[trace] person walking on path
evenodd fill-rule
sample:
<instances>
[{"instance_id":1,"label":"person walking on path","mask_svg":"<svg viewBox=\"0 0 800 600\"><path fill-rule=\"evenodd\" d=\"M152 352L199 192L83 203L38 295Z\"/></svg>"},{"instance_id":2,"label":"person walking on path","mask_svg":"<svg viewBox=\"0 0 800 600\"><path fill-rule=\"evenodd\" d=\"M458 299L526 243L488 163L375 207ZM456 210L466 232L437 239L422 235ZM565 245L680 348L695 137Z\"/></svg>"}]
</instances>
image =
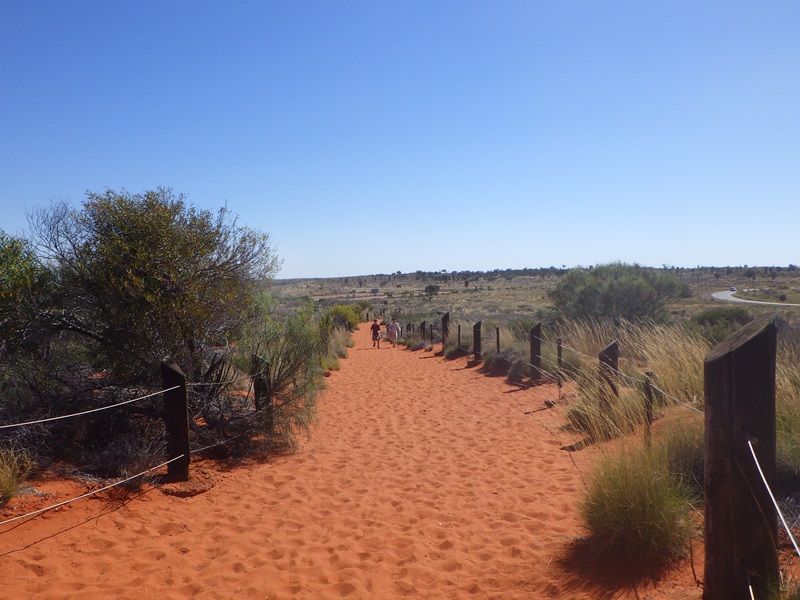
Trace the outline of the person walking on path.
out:
<instances>
[{"instance_id":1,"label":"person walking on path","mask_svg":"<svg viewBox=\"0 0 800 600\"><path fill-rule=\"evenodd\" d=\"M391 323L387 327L387 334L389 342L391 342L394 348L400 335L400 325L396 322L396 318L392 318Z\"/></svg>"},{"instance_id":2,"label":"person walking on path","mask_svg":"<svg viewBox=\"0 0 800 600\"><path fill-rule=\"evenodd\" d=\"M380 326L377 317L371 326L371 332L372 336L373 346L374 347L380 348Z\"/></svg>"}]
</instances>

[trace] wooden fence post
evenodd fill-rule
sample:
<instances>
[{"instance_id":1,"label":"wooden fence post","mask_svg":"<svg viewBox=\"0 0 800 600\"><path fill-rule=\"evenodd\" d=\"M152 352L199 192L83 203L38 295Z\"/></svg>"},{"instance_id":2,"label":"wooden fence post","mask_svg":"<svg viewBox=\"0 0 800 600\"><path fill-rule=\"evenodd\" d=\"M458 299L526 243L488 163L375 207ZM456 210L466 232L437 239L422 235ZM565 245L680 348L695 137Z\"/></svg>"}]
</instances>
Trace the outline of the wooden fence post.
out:
<instances>
[{"instance_id":1,"label":"wooden fence post","mask_svg":"<svg viewBox=\"0 0 800 600\"><path fill-rule=\"evenodd\" d=\"M474 360L478 361L482 360L481 341L481 328L482 322L480 321L473 326L473 346Z\"/></svg>"},{"instance_id":2,"label":"wooden fence post","mask_svg":"<svg viewBox=\"0 0 800 600\"><path fill-rule=\"evenodd\" d=\"M434 324L430 322L429 327L429 338L432 345L434 341Z\"/></svg>"},{"instance_id":3,"label":"wooden fence post","mask_svg":"<svg viewBox=\"0 0 800 600\"><path fill-rule=\"evenodd\" d=\"M408 323L406 326L406 337L409 337L413 332L413 325L412 323Z\"/></svg>"},{"instance_id":4,"label":"wooden fence post","mask_svg":"<svg viewBox=\"0 0 800 600\"><path fill-rule=\"evenodd\" d=\"M496 325L496 352L498 356L500 353L500 327Z\"/></svg>"},{"instance_id":5,"label":"wooden fence post","mask_svg":"<svg viewBox=\"0 0 800 600\"><path fill-rule=\"evenodd\" d=\"M423 343L425 341L426 327L426 321L422 321L420 324L420 332Z\"/></svg>"},{"instance_id":6,"label":"wooden fence post","mask_svg":"<svg viewBox=\"0 0 800 600\"><path fill-rule=\"evenodd\" d=\"M460 350L461 346L461 325L459 322L457 330L458 342L458 347Z\"/></svg>"},{"instance_id":7,"label":"wooden fence post","mask_svg":"<svg viewBox=\"0 0 800 600\"><path fill-rule=\"evenodd\" d=\"M619 394L615 379L616 375L615 372L618 371L618 363L619 351L618 342L615 340L599 353L599 368L600 382L599 391L601 406L606 410L610 410L610 397L618 398ZM604 381L610 392L610 396L603 386Z\"/></svg>"},{"instance_id":8,"label":"wooden fence post","mask_svg":"<svg viewBox=\"0 0 800 600\"><path fill-rule=\"evenodd\" d=\"M532 378L537 381L541 379L542 372L541 347L542 324L540 322L530 330L530 361L532 368Z\"/></svg>"},{"instance_id":9,"label":"wooden fence post","mask_svg":"<svg viewBox=\"0 0 800 600\"><path fill-rule=\"evenodd\" d=\"M704 600L744 600L750 598L748 579L753 585L757 598L766 598L768 589L777 589L780 579L776 544L777 536L777 514L755 464L748 443L752 442L764 476L771 487L776 482L776 370L777 320L775 315L764 315L741 328L710 351L704 361L705 429L705 559Z\"/></svg>"},{"instance_id":10,"label":"wooden fence post","mask_svg":"<svg viewBox=\"0 0 800 600\"><path fill-rule=\"evenodd\" d=\"M164 393L164 405L163 416L165 425L167 458L171 460L180 457L167 465L168 472L167 476L170 481L189 481L190 454L188 416L188 397L186 381L186 377L176 363L164 360L161 366L163 389L176 388Z\"/></svg>"},{"instance_id":11,"label":"wooden fence post","mask_svg":"<svg viewBox=\"0 0 800 600\"><path fill-rule=\"evenodd\" d=\"M444 351L448 341L449 335L449 330L450 314L448 311L442 318L442 350Z\"/></svg>"}]
</instances>

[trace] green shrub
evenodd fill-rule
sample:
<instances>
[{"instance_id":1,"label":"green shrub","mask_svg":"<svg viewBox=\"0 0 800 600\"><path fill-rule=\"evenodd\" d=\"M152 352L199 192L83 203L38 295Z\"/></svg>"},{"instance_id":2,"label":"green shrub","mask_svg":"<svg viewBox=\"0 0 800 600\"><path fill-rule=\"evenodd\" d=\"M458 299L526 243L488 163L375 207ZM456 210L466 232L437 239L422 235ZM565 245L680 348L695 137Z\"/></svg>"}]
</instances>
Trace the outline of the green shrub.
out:
<instances>
[{"instance_id":1,"label":"green shrub","mask_svg":"<svg viewBox=\"0 0 800 600\"><path fill-rule=\"evenodd\" d=\"M734 307L717 307L705 310L693 317L691 321L699 330L703 336L713 344L720 342L734 331L751 320L750 313L743 307L736 306Z\"/></svg>"},{"instance_id":2,"label":"green shrub","mask_svg":"<svg viewBox=\"0 0 800 600\"><path fill-rule=\"evenodd\" d=\"M571 269L548 294L556 307L563 316L570 318L609 318L615 321L622 319L633 321L641 319L665 320L667 316L665 306L668 301L688 295L688 288L668 273L664 271L620 263L614 263L592 267Z\"/></svg>"},{"instance_id":3,"label":"green shrub","mask_svg":"<svg viewBox=\"0 0 800 600\"><path fill-rule=\"evenodd\" d=\"M331 324L333 328L340 328L349 331L355 330L358 326L361 320L361 313L354 305L344 304L339 304L333 306L326 311L326 318L330 319Z\"/></svg>"},{"instance_id":4,"label":"green shrub","mask_svg":"<svg viewBox=\"0 0 800 600\"><path fill-rule=\"evenodd\" d=\"M254 356L260 357L259 364L265 364L269 367L262 372L269 395L266 408L258 412L255 417L262 450L279 449L293 451L297 445L297 433L310 434L310 428L316 418L316 396L323 386L322 359L328 355L330 339L325 327L321 327L313 318L310 310L303 310L282 320L268 319L252 324L238 350L241 354L240 363L246 363Z\"/></svg>"},{"instance_id":5,"label":"green shrub","mask_svg":"<svg viewBox=\"0 0 800 600\"><path fill-rule=\"evenodd\" d=\"M588 490L580 505L580 512L589 531L592 547L600 554L621 556L626 559L652 558L669 560L683 555L691 534L687 492L669 472L667 460L663 452L627 448L605 455L598 460L588 478Z\"/></svg>"}]
</instances>

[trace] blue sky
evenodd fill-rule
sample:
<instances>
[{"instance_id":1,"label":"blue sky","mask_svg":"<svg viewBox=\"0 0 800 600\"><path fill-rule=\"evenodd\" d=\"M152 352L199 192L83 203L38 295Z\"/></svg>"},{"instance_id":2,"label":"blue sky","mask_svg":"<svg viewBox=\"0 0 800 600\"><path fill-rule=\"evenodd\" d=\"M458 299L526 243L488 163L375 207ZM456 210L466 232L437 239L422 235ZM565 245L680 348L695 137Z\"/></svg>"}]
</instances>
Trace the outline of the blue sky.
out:
<instances>
[{"instance_id":1,"label":"blue sky","mask_svg":"<svg viewBox=\"0 0 800 600\"><path fill-rule=\"evenodd\" d=\"M321 277L422 270L474 270L599 264L618 260L649 265L784 265L800 263L800 5L798 1L674 0L639 2L628 0L379 2L317 1L64 1L0 2L0 228L17 235L27 232L26 212L64 198L78 207L87 193L109 188L137 193L164 185L208 210L227 204L243 224L269 233L283 262L279 277Z\"/></svg>"}]
</instances>

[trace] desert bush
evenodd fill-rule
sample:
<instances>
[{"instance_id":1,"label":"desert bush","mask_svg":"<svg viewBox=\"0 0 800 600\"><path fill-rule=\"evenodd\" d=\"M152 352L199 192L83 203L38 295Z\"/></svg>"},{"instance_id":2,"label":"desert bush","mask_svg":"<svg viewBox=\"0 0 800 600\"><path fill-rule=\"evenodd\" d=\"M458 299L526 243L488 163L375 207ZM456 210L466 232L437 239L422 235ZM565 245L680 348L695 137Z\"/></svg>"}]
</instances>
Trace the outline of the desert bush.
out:
<instances>
[{"instance_id":1,"label":"desert bush","mask_svg":"<svg viewBox=\"0 0 800 600\"><path fill-rule=\"evenodd\" d=\"M587 478L588 489L580 505L580 512L589 531L593 548L600 554L620 556L629 560L646 558L673 559L684 554L691 534L691 527L688 515L688 495L686 490L669 471L667 458L655 447L650 451L627 447L613 453L605 453L597 460Z\"/></svg>"},{"instance_id":2,"label":"desert bush","mask_svg":"<svg viewBox=\"0 0 800 600\"><path fill-rule=\"evenodd\" d=\"M715 344L721 341L737 329L751 320L749 312L743 307L736 306L734 307L717 307L705 310L691 318L691 323L698 328L701 333L710 343Z\"/></svg>"},{"instance_id":3,"label":"desert bush","mask_svg":"<svg viewBox=\"0 0 800 600\"><path fill-rule=\"evenodd\" d=\"M214 214L186 204L184 197L174 195L171 190L162 188L136 195L108 190L102 194L90 193L79 211L63 203L36 212L29 218L36 241L46 260L54 266L56 292L51 305L40 311L51 328L79 335L95 351L95 367L112 369L118 382L154 381L158 376L158 365L164 356L171 356L191 379L195 381L208 345L221 345L240 326L243 310L252 303L255 293L279 266L266 235L238 225L226 208Z\"/></svg>"},{"instance_id":4,"label":"desert bush","mask_svg":"<svg viewBox=\"0 0 800 600\"><path fill-rule=\"evenodd\" d=\"M25 450L8 447L0 447L0 508L4 505L13 497L17 494L20 486L27 477L33 466L33 462L30 456Z\"/></svg>"},{"instance_id":5,"label":"desert bush","mask_svg":"<svg viewBox=\"0 0 800 600\"><path fill-rule=\"evenodd\" d=\"M90 443L87 443L82 457L76 462L81 465L82 470L104 478L119 477L126 478L145 471L165 461L166 449L165 435L162 423L143 418L129 419L111 415L106 415L91 428L93 436ZM152 474L146 474L126 482L125 487L130 490L138 489L145 482L156 477ZM103 435L103 422L111 423L111 427L105 429L112 435Z\"/></svg>"},{"instance_id":6,"label":"desert bush","mask_svg":"<svg viewBox=\"0 0 800 600\"><path fill-rule=\"evenodd\" d=\"M322 358L328 355L329 342L329 329L314 319L311 309L306 309L281 320L266 318L250 325L237 349L240 364L247 365L254 356L259 357L259 369L265 381L268 394L265 407L255 415L261 450L267 451L278 449L291 451L296 448L298 434L310 435L310 428L316 417L316 396L323 386ZM251 372L257 370L251 365Z\"/></svg>"},{"instance_id":7,"label":"desert bush","mask_svg":"<svg viewBox=\"0 0 800 600\"><path fill-rule=\"evenodd\" d=\"M407 349L414 351L423 350L427 350L431 349L430 344L422 339L421 337L416 334L411 334L397 340L399 344L405 345Z\"/></svg>"},{"instance_id":8,"label":"desert bush","mask_svg":"<svg viewBox=\"0 0 800 600\"><path fill-rule=\"evenodd\" d=\"M354 345L350 332L342 328L336 327L328 334L328 355L338 358L347 358L347 348L353 347Z\"/></svg>"},{"instance_id":9,"label":"desert bush","mask_svg":"<svg viewBox=\"0 0 800 600\"><path fill-rule=\"evenodd\" d=\"M51 273L38 259L31 244L23 239L8 235L0 229L0 341L0 359L14 353L19 349L37 338L37 328L32 326L35 322L38 315L37 307L52 284Z\"/></svg>"},{"instance_id":10,"label":"desert bush","mask_svg":"<svg viewBox=\"0 0 800 600\"><path fill-rule=\"evenodd\" d=\"M331 325L334 328L344 329L348 331L352 331L356 329L361 321L362 313L354 305L344 304L337 304L328 309L322 318L325 319L330 319Z\"/></svg>"},{"instance_id":11,"label":"desert bush","mask_svg":"<svg viewBox=\"0 0 800 600\"><path fill-rule=\"evenodd\" d=\"M631 321L645 318L660 321L667 320L666 302L688 294L688 288L667 272L620 263L612 263L587 269L581 268L571 269L549 292L549 297L562 315L568 318L609 318L613 320L624 319Z\"/></svg>"}]
</instances>

